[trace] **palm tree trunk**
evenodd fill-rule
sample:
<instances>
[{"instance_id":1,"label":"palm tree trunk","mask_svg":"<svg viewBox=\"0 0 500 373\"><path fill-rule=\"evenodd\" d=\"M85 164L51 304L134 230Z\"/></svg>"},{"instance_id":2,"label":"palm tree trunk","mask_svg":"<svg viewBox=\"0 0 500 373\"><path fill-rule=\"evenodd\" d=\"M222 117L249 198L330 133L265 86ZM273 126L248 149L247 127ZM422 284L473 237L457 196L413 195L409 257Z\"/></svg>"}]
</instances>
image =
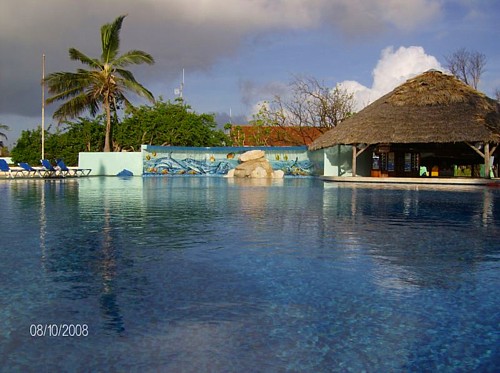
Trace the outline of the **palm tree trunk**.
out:
<instances>
[{"instance_id":1,"label":"palm tree trunk","mask_svg":"<svg viewBox=\"0 0 500 373\"><path fill-rule=\"evenodd\" d=\"M105 137L104 152L111 152L111 113L109 101L106 98L104 102L104 106L106 113L106 130Z\"/></svg>"}]
</instances>

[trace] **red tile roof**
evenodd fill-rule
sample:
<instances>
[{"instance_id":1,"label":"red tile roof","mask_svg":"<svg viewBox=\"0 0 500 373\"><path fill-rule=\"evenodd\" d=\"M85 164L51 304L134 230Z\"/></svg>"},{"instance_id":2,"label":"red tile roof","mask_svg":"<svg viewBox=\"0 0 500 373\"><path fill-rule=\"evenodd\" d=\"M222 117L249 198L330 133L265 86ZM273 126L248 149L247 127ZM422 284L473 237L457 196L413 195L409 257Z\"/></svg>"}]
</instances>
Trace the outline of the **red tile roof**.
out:
<instances>
[{"instance_id":1,"label":"red tile roof","mask_svg":"<svg viewBox=\"0 0 500 373\"><path fill-rule=\"evenodd\" d=\"M291 127L269 126L235 125L230 128L230 135L234 146L287 146L308 145L330 128L314 127Z\"/></svg>"}]
</instances>

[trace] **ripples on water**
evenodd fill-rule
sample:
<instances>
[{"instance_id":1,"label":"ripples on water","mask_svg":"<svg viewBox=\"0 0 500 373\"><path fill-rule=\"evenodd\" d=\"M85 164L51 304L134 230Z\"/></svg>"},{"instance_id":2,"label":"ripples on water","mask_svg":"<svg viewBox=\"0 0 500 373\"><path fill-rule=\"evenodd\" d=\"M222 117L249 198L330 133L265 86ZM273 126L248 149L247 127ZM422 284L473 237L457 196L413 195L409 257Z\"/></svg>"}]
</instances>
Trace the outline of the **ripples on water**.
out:
<instances>
[{"instance_id":1,"label":"ripples on water","mask_svg":"<svg viewBox=\"0 0 500 373\"><path fill-rule=\"evenodd\" d=\"M215 371L495 371L500 364L499 339L499 277L500 190L479 187L442 189L418 186L367 186L351 184L331 184L312 179L257 181L214 178L96 178L56 181L28 180L0 181L3 220L0 274L3 329L0 333L0 355L5 366L20 371L48 370ZM29 337L29 326L35 323L58 323L89 324L88 338Z\"/></svg>"}]
</instances>

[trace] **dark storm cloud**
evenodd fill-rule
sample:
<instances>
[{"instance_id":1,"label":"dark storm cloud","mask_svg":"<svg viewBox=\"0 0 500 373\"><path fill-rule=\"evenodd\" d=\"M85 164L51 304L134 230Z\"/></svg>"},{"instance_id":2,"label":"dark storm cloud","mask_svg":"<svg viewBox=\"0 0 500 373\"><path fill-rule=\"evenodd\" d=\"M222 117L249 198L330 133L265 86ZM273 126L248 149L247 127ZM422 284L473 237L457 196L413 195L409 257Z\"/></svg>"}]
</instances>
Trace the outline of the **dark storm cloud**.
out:
<instances>
[{"instance_id":1,"label":"dark storm cloud","mask_svg":"<svg viewBox=\"0 0 500 373\"><path fill-rule=\"evenodd\" d=\"M355 2L348 0L235 0L187 1L165 0L43 0L3 0L0 6L0 114L16 114L26 116L39 116L41 93L41 54L46 53L46 73L57 71L72 71L81 66L69 60L67 53L70 47L75 47L88 55L98 57L100 49L100 25L113 21L119 14L129 14L123 24L121 50L141 49L152 54L156 60L155 66L131 67L138 79L147 86L166 84L177 78L180 70L184 68L194 71L208 70L220 59L237 53L245 38L275 30L312 28L327 24L348 34L371 32L388 24L401 28L406 28L419 22L433 17L438 10L435 0L389 0L392 8L388 9L386 0L376 0L369 2Z\"/></svg>"},{"instance_id":2,"label":"dark storm cloud","mask_svg":"<svg viewBox=\"0 0 500 373\"><path fill-rule=\"evenodd\" d=\"M241 97L244 104L249 106L262 99L271 100L276 96L283 96L288 92L289 88L287 85L279 82L272 82L264 84L258 84L252 81L247 80L243 81L240 81L239 85Z\"/></svg>"}]
</instances>

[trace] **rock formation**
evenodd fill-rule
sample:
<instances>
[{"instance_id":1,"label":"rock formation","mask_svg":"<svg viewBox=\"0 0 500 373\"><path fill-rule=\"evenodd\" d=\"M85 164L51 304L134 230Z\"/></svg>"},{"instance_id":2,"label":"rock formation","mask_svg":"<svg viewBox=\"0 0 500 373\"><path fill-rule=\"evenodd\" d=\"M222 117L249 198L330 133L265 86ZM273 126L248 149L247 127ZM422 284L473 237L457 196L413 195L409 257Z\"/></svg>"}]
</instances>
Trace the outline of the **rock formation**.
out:
<instances>
[{"instance_id":1,"label":"rock formation","mask_svg":"<svg viewBox=\"0 0 500 373\"><path fill-rule=\"evenodd\" d=\"M273 170L269 162L265 157L265 152L261 150L251 150L242 154L238 159L241 163L234 169L228 172L227 177L232 177L243 178L247 177L252 178L284 178L284 172L280 170L274 171Z\"/></svg>"}]
</instances>

